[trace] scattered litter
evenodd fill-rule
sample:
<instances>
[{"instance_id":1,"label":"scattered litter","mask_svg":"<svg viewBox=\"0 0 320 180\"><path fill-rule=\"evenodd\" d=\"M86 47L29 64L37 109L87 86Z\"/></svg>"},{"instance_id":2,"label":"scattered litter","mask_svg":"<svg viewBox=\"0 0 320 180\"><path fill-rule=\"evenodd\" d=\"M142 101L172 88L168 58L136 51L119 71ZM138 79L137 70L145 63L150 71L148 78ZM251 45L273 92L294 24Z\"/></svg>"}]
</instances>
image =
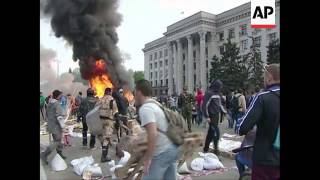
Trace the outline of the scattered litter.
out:
<instances>
[{"instance_id":1,"label":"scattered litter","mask_svg":"<svg viewBox=\"0 0 320 180\"><path fill-rule=\"evenodd\" d=\"M209 170L223 169L224 167L222 163L221 163L216 155L212 153L205 153L199 152L200 157L195 159L191 162L191 168L196 171Z\"/></svg>"},{"instance_id":2,"label":"scattered litter","mask_svg":"<svg viewBox=\"0 0 320 180\"><path fill-rule=\"evenodd\" d=\"M229 140L222 138L221 138L218 144L219 148L220 151L229 152L230 152L234 149L239 148L241 146L241 142L239 141ZM213 148L213 143L210 143L210 146L208 147Z\"/></svg>"},{"instance_id":3,"label":"scattered litter","mask_svg":"<svg viewBox=\"0 0 320 180\"><path fill-rule=\"evenodd\" d=\"M90 180L103 177L101 168L100 168L98 164L93 164L95 165L89 165L84 169L82 178L85 180Z\"/></svg>"},{"instance_id":4,"label":"scattered litter","mask_svg":"<svg viewBox=\"0 0 320 180\"><path fill-rule=\"evenodd\" d=\"M90 165L94 163L94 160L92 156L88 156L81 158L72 160L71 163L71 164L73 167L74 172L78 175L81 176L85 168Z\"/></svg>"},{"instance_id":5,"label":"scattered litter","mask_svg":"<svg viewBox=\"0 0 320 180\"><path fill-rule=\"evenodd\" d=\"M191 173L187 166L187 164L185 161L180 167L178 170L178 173L181 174L190 174Z\"/></svg>"},{"instance_id":6,"label":"scattered litter","mask_svg":"<svg viewBox=\"0 0 320 180\"><path fill-rule=\"evenodd\" d=\"M123 151L124 155L119 161L118 164L119 165L125 166L126 162L127 163L131 156L131 154L126 151Z\"/></svg>"},{"instance_id":7,"label":"scattered litter","mask_svg":"<svg viewBox=\"0 0 320 180\"><path fill-rule=\"evenodd\" d=\"M66 163L59 154L56 154L52 161L51 162L51 167L53 171L62 171L66 169L67 169L67 165Z\"/></svg>"}]
</instances>

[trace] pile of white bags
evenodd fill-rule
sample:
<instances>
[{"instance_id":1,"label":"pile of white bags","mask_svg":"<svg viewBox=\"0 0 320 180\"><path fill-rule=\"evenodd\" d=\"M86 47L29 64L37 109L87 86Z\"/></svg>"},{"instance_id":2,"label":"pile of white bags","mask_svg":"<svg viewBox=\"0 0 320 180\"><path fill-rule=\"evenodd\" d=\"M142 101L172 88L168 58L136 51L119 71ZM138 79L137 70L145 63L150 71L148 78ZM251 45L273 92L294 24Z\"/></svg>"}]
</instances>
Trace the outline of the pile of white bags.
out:
<instances>
[{"instance_id":1,"label":"pile of white bags","mask_svg":"<svg viewBox=\"0 0 320 180\"><path fill-rule=\"evenodd\" d=\"M178 170L178 173L181 174L190 174L191 173L187 166L187 164L185 161L180 167Z\"/></svg>"},{"instance_id":2,"label":"pile of white bags","mask_svg":"<svg viewBox=\"0 0 320 180\"><path fill-rule=\"evenodd\" d=\"M212 153L203 153L199 152L200 158L198 158L194 159L191 163L191 168L196 171L209 170L219 169L224 168L223 164L221 163L216 155Z\"/></svg>"},{"instance_id":3,"label":"pile of white bags","mask_svg":"<svg viewBox=\"0 0 320 180\"><path fill-rule=\"evenodd\" d=\"M85 180L91 180L93 176L94 177L102 177L102 171L98 164L93 164L95 165L89 165L84 169L82 177Z\"/></svg>"},{"instance_id":4,"label":"pile of white bags","mask_svg":"<svg viewBox=\"0 0 320 180\"><path fill-rule=\"evenodd\" d=\"M62 171L66 169L67 169L67 165L66 163L59 154L56 154L52 161L51 162L51 167L53 171Z\"/></svg>"},{"instance_id":5,"label":"pile of white bags","mask_svg":"<svg viewBox=\"0 0 320 180\"><path fill-rule=\"evenodd\" d=\"M71 161L71 165L73 166L73 169L76 174L80 176L82 175L85 169L86 168L95 162L94 161L94 160L92 156L86 156L88 157L78 158L80 159L75 159Z\"/></svg>"},{"instance_id":6,"label":"pile of white bags","mask_svg":"<svg viewBox=\"0 0 320 180\"><path fill-rule=\"evenodd\" d=\"M119 168L125 166L129 159L130 159L131 155L129 152L125 151L123 151L124 155L119 161L117 165L116 166L114 160L110 161L109 164L110 170L112 177L112 179L116 179L116 177L114 173L116 168Z\"/></svg>"}]
</instances>

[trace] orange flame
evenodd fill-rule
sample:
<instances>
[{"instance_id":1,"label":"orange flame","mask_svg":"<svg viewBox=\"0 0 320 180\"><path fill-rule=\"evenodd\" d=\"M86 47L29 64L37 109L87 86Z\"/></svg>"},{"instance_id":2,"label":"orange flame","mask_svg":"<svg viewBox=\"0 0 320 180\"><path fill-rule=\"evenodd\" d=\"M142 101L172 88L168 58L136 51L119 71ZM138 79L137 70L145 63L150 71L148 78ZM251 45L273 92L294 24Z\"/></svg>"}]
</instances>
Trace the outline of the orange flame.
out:
<instances>
[{"instance_id":1,"label":"orange flame","mask_svg":"<svg viewBox=\"0 0 320 180\"><path fill-rule=\"evenodd\" d=\"M131 91L129 90L124 90L123 94L124 98L125 96L126 98L129 102L132 102L134 99L134 97Z\"/></svg>"},{"instance_id":2,"label":"orange flame","mask_svg":"<svg viewBox=\"0 0 320 180\"><path fill-rule=\"evenodd\" d=\"M93 77L89 80L91 88L92 88L95 90L96 94L96 96L100 98L104 96L104 92L106 88L112 88L113 86L109 77L107 73L100 73L100 74ZM100 71L104 69L105 67L105 62L102 60L97 60L95 66L96 70Z\"/></svg>"}]
</instances>

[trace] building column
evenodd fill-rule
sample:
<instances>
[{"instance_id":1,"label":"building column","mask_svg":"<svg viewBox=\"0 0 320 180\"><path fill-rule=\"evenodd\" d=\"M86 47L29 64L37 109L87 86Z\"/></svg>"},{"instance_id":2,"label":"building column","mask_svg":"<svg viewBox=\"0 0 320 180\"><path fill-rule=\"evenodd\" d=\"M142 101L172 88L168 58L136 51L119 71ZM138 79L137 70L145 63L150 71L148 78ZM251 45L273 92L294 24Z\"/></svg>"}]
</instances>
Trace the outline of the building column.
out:
<instances>
[{"instance_id":1,"label":"building column","mask_svg":"<svg viewBox=\"0 0 320 180\"><path fill-rule=\"evenodd\" d=\"M173 69L172 62L172 45L169 41L167 44L168 54L168 94L172 95L173 91L173 85L172 78L173 80L172 71L173 70L172 67Z\"/></svg>"},{"instance_id":2,"label":"building column","mask_svg":"<svg viewBox=\"0 0 320 180\"><path fill-rule=\"evenodd\" d=\"M177 56L177 45L174 41L173 44L173 50L174 66L174 80L175 78L174 83L174 92L177 93L178 93L177 88L178 88L177 85L178 87L177 82L177 76L178 72L177 74L178 69Z\"/></svg>"},{"instance_id":3,"label":"building column","mask_svg":"<svg viewBox=\"0 0 320 180\"><path fill-rule=\"evenodd\" d=\"M193 64L192 51L193 53L192 48L192 36L190 35L187 36L188 44L188 55L187 72L187 80L188 90L190 93L193 92L194 87L193 86Z\"/></svg>"},{"instance_id":4,"label":"building column","mask_svg":"<svg viewBox=\"0 0 320 180\"><path fill-rule=\"evenodd\" d=\"M180 39L179 39L176 41L177 45L177 54L176 58L177 56L176 65L177 69L176 78L177 89L177 93L180 94L182 89L182 66L183 64L181 59L182 55L182 44Z\"/></svg>"},{"instance_id":5,"label":"building column","mask_svg":"<svg viewBox=\"0 0 320 180\"><path fill-rule=\"evenodd\" d=\"M206 80L206 66L205 49L205 42L206 32L202 31L203 32L199 32L200 38L200 83L201 89L203 89L205 91L207 87Z\"/></svg>"}]
</instances>

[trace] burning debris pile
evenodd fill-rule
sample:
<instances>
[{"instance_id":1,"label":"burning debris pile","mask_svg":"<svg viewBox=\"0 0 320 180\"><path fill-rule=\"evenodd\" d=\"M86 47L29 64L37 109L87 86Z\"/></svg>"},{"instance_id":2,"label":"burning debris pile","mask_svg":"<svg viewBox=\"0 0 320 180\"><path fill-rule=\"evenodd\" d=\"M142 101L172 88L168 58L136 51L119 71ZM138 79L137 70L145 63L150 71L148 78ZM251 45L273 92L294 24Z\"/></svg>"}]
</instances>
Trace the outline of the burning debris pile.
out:
<instances>
[{"instance_id":1,"label":"burning debris pile","mask_svg":"<svg viewBox=\"0 0 320 180\"><path fill-rule=\"evenodd\" d=\"M122 17L117 11L118 5L118 0L44 0L40 3L41 5L44 16L51 17L51 25L56 37L63 37L73 48L73 60L79 62L80 70L82 77L90 82L91 87L95 89L100 98L104 88L109 87L118 88L129 84L131 79L126 70L122 64L121 54L117 46L118 38L116 31L116 29L120 24Z\"/></svg>"}]
</instances>

